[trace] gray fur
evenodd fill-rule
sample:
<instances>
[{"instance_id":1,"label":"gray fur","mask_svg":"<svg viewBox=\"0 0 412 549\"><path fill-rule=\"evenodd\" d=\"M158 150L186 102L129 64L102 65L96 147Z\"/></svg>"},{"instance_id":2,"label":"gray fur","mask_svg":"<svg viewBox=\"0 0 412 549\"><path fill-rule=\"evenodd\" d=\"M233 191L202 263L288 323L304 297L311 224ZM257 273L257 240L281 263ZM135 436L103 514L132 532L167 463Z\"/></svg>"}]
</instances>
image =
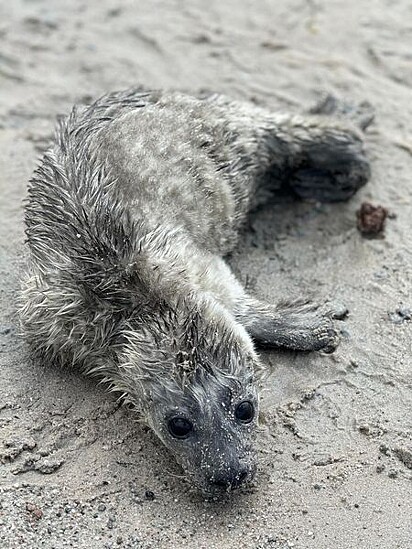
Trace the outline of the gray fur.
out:
<instances>
[{"instance_id":1,"label":"gray fur","mask_svg":"<svg viewBox=\"0 0 412 549\"><path fill-rule=\"evenodd\" d=\"M236 245L239 231L250 210L285 185L298 195L334 200L347 199L370 177L359 132L347 123L325 117L276 114L246 103L233 102L219 96L199 99L175 93L129 91L107 95L89 107L73 113L60 123L54 145L46 154L31 180L25 214L28 244L31 254L30 272L23 291L22 322L34 352L44 360L76 366L86 374L97 375L135 407L143 421L148 424L181 463L189 478L206 493L218 493L224 487L231 488L253 477L256 466L252 446L258 418L244 426L233 416L236 404L246 399L257 405L256 377L261 367L252 342L301 350L333 349L337 339L328 314L306 302L268 306L247 295L222 258ZM187 440L174 440L167 428L167 420L172 414L190 418L195 427Z\"/></svg>"}]
</instances>

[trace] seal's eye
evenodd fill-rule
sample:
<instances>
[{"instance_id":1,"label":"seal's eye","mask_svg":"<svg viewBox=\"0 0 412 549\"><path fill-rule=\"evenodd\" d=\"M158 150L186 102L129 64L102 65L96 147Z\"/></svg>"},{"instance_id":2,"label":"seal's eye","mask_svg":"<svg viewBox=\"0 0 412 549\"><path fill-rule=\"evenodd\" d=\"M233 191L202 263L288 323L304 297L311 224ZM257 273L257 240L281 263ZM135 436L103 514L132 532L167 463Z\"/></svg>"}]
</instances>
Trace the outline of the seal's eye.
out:
<instances>
[{"instance_id":1,"label":"seal's eye","mask_svg":"<svg viewBox=\"0 0 412 549\"><path fill-rule=\"evenodd\" d=\"M175 417L170 419L168 423L168 427L171 434L174 438L183 439L187 438L192 430L193 426L191 422L185 418L179 417Z\"/></svg>"},{"instance_id":2,"label":"seal's eye","mask_svg":"<svg viewBox=\"0 0 412 549\"><path fill-rule=\"evenodd\" d=\"M235 412L235 416L240 422L245 423L249 423L253 420L255 412L252 402L246 400L237 405Z\"/></svg>"}]
</instances>

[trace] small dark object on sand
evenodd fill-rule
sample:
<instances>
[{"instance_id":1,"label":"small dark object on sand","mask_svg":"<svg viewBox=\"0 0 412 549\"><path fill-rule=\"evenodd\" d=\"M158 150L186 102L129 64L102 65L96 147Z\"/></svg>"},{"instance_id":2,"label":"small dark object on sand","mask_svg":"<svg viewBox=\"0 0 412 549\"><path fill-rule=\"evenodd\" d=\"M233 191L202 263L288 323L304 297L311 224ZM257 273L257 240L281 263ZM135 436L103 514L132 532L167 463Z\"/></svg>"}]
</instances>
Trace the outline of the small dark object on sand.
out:
<instances>
[{"instance_id":1,"label":"small dark object on sand","mask_svg":"<svg viewBox=\"0 0 412 549\"><path fill-rule=\"evenodd\" d=\"M37 520L40 520L43 516L43 511L34 504L30 502L27 502L26 505L26 509L31 515L31 516Z\"/></svg>"},{"instance_id":2,"label":"small dark object on sand","mask_svg":"<svg viewBox=\"0 0 412 549\"><path fill-rule=\"evenodd\" d=\"M401 306L396 309L394 313L389 313L389 317L392 322L396 324L401 324L405 321L411 321L412 319L412 309L408 307Z\"/></svg>"},{"instance_id":3,"label":"small dark object on sand","mask_svg":"<svg viewBox=\"0 0 412 549\"><path fill-rule=\"evenodd\" d=\"M360 208L357 212L357 227L363 236L370 237L383 237L383 232L385 224L385 221L388 215L388 210L382 206L375 206L367 202L363 202Z\"/></svg>"}]
</instances>

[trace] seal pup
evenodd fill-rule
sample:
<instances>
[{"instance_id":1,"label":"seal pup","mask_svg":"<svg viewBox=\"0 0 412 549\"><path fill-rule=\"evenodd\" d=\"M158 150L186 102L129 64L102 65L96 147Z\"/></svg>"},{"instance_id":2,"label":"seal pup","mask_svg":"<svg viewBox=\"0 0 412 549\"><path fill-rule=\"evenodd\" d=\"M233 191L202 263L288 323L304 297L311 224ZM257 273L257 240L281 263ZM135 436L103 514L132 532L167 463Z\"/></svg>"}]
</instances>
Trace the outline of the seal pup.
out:
<instances>
[{"instance_id":1,"label":"seal pup","mask_svg":"<svg viewBox=\"0 0 412 549\"><path fill-rule=\"evenodd\" d=\"M304 351L333 350L338 341L329 316L321 307L302 301L266 304L247 294L223 259L236 245L238 234L251 210L285 187L301 198L334 201L348 199L370 176L360 133L348 122L317 115L299 116L271 111L216 95L200 99L179 93L128 91L108 94L84 109L76 109L59 124L53 146L46 152L30 183L25 211L27 241L30 252L30 269L23 288L22 324L33 351L45 361L78 367L84 374L98 376L135 409L177 459L188 477L204 494L213 495L236 488L254 477L257 462L253 449L258 413L257 374L262 368L253 343Z\"/></svg>"}]
</instances>

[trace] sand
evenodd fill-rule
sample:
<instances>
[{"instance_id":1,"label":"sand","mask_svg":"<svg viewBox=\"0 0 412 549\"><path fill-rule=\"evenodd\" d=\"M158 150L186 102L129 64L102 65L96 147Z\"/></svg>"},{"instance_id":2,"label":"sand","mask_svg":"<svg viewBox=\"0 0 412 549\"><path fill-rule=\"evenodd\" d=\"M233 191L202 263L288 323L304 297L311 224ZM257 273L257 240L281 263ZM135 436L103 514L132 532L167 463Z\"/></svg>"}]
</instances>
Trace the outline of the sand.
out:
<instances>
[{"instance_id":1,"label":"sand","mask_svg":"<svg viewBox=\"0 0 412 549\"><path fill-rule=\"evenodd\" d=\"M406 549L412 547L412 434L411 299L412 101L412 6L407 0L338 1L300 0L208 0L70 1L15 0L0 3L0 448L0 546L6 548L187 548ZM338 322L343 342L333 355L267 352L262 359L272 369L262 396L262 415L258 446L260 465L255 485L222 502L206 502L181 480L178 467L152 434L137 423L134 416L92 380L50 366L33 364L18 333L16 302L24 259L22 205L29 177L52 136L56 115L67 113L74 102L87 102L109 90L126 88L133 85L191 91L212 90L272 107L297 111L311 107L325 91L357 103L368 101L376 109L376 121L367 131L366 141L374 173L369 184L347 204L288 203L268 206L252 217L251 226L230 261L237 273L255 294L275 301L283 297L308 295L341 303L350 309L346 320ZM390 213L383 239L365 239L356 230L356 211L364 200L385 206Z\"/></svg>"}]
</instances>

